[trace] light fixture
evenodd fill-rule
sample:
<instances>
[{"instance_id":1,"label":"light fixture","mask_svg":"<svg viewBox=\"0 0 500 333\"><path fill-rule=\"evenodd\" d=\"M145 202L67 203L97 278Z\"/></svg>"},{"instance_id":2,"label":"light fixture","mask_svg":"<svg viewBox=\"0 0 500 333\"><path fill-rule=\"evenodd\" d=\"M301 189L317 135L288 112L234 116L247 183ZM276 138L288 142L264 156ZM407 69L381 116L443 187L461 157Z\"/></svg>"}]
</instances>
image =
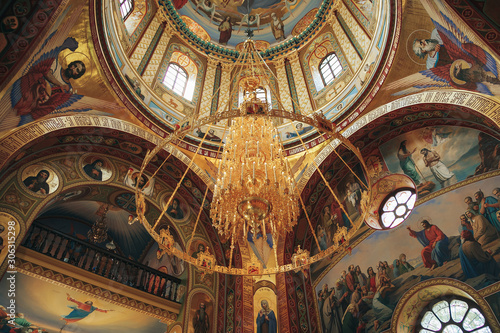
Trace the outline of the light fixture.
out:
<instances>
[{"instance_id":1,"label":"light fixture","mask_svg":"<svg viewBox=\"0 0 500 333\"><path fill-rule=\"evenodd\" d=\"M101 243L105 241L108 237L107 233L108 229L106 222L106 217L109 207L108 205L104 205L100 207L97 213L98 217L92 226L87 235L89 240L94 243Z\"/></svg>"},{"instance_id":2,"label":"light fixture","mask_svg":"<svg viewBox=\"0 0 500 333\"><path fill-rule=\"evenodd\" d=\"M158 257L166 253L176 256L202 270L202 274L215 272L237 275L262 275L301 270L305 274L309 265L342 250L349 251L349 242L363 224L366 209L369 204L371 189L371 180L366 177L366 165L359 150L338 132L334 125L319 112L306 116L300 113L298 101L292 100L298 113L286 111L269 77L274 75L255 48L253 40L246 40L243 51L236 62L232 76L238 78L228 96L245 96L236 110L231 108L232 100L219 101L220 108L214 114L196 120L195 115L180 122L174 131L162 143L146 155L141 168L141 174L159 151L196 128L209 127L203 132L208 133L214 124L226 123L218 156L213 169L215 183L209 184L200 207L186 251L179 250L175 245L173 237L162 218L170 218L166 212L184 179L206 137L202 138L186 170L157 220L151 223L145 217L146 197L140 188L136 187L137 218L129 218L129 223L138 220L159 245ZM304 151L308 152L308 146L304 143L293 122L298 122L313 127L327 139L328 153L336 154L343 167L335 167L357 184L357 219L352 221L341 199L318 167L313 157L310 161L344 214L350 221L351 228L340 228L332 237L329 248L321 248L310 217L300 196L300 190L294 179L299 172L298 166L291 166L286 156L277 130L273 122L275 117L292 121L291 126ZM213 194L210 211L211 224L217 231L222 242L230 241L229 260L214 257L214 251L207 248L194 259L188 252L197 228L209 189ZM244 262L242 267L232 267L232 258L236 242L247 242L248 233L272 234L276 266L270 267L261 262ZM280 265L276 251L279 242L284 241L284 235L293 230L300 216L304 218L319 252L311 257L309 251L297 247L287 263ZM257 98L257 90L267 86L274 97L274 107L266 101ZM360 165L364 175L357 175L352 168L354 163ZM346 149L340 156L335 149L340 146ZM348 155L349 161L343 160Z\"/></svg>"},{"instance_id":3,"label":"light fixture","mask_svg":"<svg viewBox=\"0 0 500 333\"><path fill-rule=\"evenodd\" d=\"M116 243L115 245L113 240L112 240L106 244L106 248L111 251L115 250L116 248Z\"/></svg>"},{"instance_id":4,"label":"light fixture","mask_svg":"<svg viewBox=\"0 0 500 333\"><path fill-rule=\"evenodd\" d=\"M210 212L211 222L223 239L246 238L249 231L255 235L259 232L272 235L273 243L277 245L277 240L292 229L296 224L299 213L298 202L295 189L295 184L288 161L283 157L282 147L275 127L270 119L266 117L240 117L235 119L224 144L224 152L221 159Z\"/></svg>"},{"instance_id":5,"label":"light fixture","mask_svg":"<svg viewBox=\"0 0 500 333\"><path fill-rule=\"evenodd\" d=\"M409 176L401 174L393 174L379 179L373 186L372 191L372 196L366 219L366 224L370 227L377 230L385 230L395 228L405 221L409 216L415 205L417 197L416 190L416 186Z\"/></svg>"}]
</instances>

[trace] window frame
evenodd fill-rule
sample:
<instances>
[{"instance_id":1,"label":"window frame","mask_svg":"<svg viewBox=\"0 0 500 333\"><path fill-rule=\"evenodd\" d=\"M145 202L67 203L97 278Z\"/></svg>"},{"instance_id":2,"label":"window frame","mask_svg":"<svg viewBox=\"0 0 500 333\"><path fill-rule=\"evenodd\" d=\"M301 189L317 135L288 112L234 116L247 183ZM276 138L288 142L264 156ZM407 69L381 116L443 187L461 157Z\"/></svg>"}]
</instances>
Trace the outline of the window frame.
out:
<instances>
[{"instance_id":1,"label":"window frame","mask_svg":"<svg viewBox=\"0 0 500 333\"><path fill-rule=\"evenodd\" d=\"M440 297L433 300L422 309L418 317L417 322L415 326L415 333L418 333L422 330L426 330L429 332L434 332L438 333L443 331L447 326L451 325L455 325L459 327L464 333L473 333L482 328L488 327L493 333L492 327L485 313L482 308L478 304L471 300L457 295L452 295L444 297ZM461 321L457 323L452 318L450 312L450 317L449 322L443 323L440 318L432 309L436 304L442 301L448 302L448 307L450 307L451 302L455 300L461 301L467 303L468 308L463 317ZM485 321L484 325L475 328L470 331L466 330L463 325L468 314L473 308L480 312L483 317L484 317ZM422 321L425 315L425 314L430 311L433 313L442 325L440 331L434 331L430 329L426 328L422 326Z\"/></svg>"},{"instance_id":2,"label":"window frame","mask_svg":"<svg viewBox=\"0 0 500 333\"><path fill-rule=\"evenodd\" d=\"M169 63L165 72L162 82L163 85L176 94L184 98L184 94L185 94L189 79L189 75L188 73L182 66L175 62L169 62ZM166 78L169 72L169 70L172 65L176 66L179 70L178 70L172 86L173 87L169 87L166 83ZM185 80L184 84L182 88L182 93L178 93L174 88L177 82L178 74L181 72L183 72L185 76Z\"/></svg>"},{"instance_id":3,"label":"window frame","mask_svg":"<svg viewBox=\"0 0 500 333\"><path fill-rule=\"evenodd\" d=\"M125 21L130 15L133 11L135 6L135 1L133 0L119 0L119 4L120 12L122 16L122 20ZM130 8L126 13L127 14L123 15L122 8L122 7L125 3L129 3L131 7Z\"/></svg>"},{"instance_id":4,"label":"window frame","mask_svg":"<svg viewBox=\"0 0 500 333\"><path fill-rule=\"evenodd\" d=\"M263 103L267 103L267 91L264 87L260 86L255 90L256 96L256 98L259 98ZM263 96L263 100L261 97L258 96Z\"/></svg>"},{"instance_id":5,"label":"window frame","mask_svg":"<svg viewBox=\"0 0 500 333\"><path fill-rule=\"evenodd\" d=\"M325 56L321 61L319 64L318 68L321 78L323 82L324 86L326 86L332 83L337 78L338 78L340 73L342 72L343 68L339 58L336 54L335 52L331 52ZM323 68L327 67L332 76L331 80L327 82L324 74L322 68ZM334 69L338 68L339 66L340 68L340 72L339 70L338 75L335 74ZM333 65L338 64L338 66L332 67L332 63L333 62ZM332 55L334 56L330 59L332 59L332 62L329 59ZM326 62L326 65L322 65L325 64Z\"/></svg>"}]
</instances>

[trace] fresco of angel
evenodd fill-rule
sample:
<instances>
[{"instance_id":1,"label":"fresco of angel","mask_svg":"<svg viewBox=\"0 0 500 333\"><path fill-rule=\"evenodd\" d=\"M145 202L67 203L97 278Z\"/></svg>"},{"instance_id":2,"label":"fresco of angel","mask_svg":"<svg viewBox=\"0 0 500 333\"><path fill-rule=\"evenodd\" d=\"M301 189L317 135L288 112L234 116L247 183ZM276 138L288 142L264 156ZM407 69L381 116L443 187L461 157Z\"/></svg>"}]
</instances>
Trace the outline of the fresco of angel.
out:
<instances>
[{"instance_id":1,"label":"fresco of angel","mask_svg":"<svg viewBox=\"0 0 500 333\"><path fill-rule=\"evenodd\" d=\"M49 35L38 52L33 56L24 70L21 77L8 89L0 101L0 131L8 130L28 123L54 113L79 112L105 107L111 109L122 109L116 104L73 93L72 82L79 79L88 71L82 59L73 61L64 67L60 62L59 55L63 50L75 51L78 47L78 43L73 37L67 37L71 28L78 18L80 11L76 9L73 14L56 30Z\"/></svg>"},{"instance_id":2,"label":"fresco of angel","mask_svg":"<svg viewBox=\"0 0 500 333\"><path fill-rule=\"evenodd\" d=\"M490 95L500 95L500 81L498 77L498 64L491 54L472 42L470 38L441 10L432 5L433 0L424 0L423 3L431 16L432 21L436 29L432 33L430 39L416 39L413 43L413 52L422 59L427 57L426 64L427 69L393 82L386 87L390 90L403 89L392 95L405 95L435 88L450 88L468 90ZM431 57L438 58L441 60L431 60ZM443 57L447 53L447 57Z\"/></svg>"}]
</instances>

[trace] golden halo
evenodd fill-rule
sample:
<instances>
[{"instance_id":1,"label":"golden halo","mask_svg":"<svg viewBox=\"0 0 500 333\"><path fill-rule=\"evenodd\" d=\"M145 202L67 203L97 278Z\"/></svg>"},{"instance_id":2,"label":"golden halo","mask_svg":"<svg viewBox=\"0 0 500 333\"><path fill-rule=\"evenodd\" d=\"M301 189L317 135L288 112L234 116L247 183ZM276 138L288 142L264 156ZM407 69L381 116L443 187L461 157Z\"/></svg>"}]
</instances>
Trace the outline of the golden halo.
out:
<instances>
[{"instance_id":1,"label":"golden halo","mask_svg":"<svg viewBox=\"0 0 500 333\"><path fill-rule=\"evenodd\" d=\"M415 223L420 227L420 223L424 220L427 220L431 225L432 223L432 218L430 216L426 215L427 216L422 216L414 217L411 222L412 224Z\"/></svg>"},{"instance_id":2,"label":"golden halo","mask_svg":"<svg viewBox=\"0 0 500 333\"><path fill-rule=\"evenodd\" d=\"M92 63L87 55L81 52L73 52L68 54L62 59L61 64L61 68L65 68L71 63L78 60L83 62L85 66L85 72L82 77L72 82L78 82L76 86L83 87L92 76L93 68Z\"/></svg>"},{"instance_id":3,"label":"golden halo","mask_svg":"<svg viewBox=\"0 0 500 333\"><path fill-rule=\"evenodd\" d=\"M425 39L430 38L431 32L427 30L423 29L418 29L409 34L409 35L406 42L406 52L411 61L418 65L423 66L427 65L426 64L426 60L424 57L423 59L418 57L413 51L413 43L416 38L417 40L417 36L416 36L412 38L413 34L419 33L419 36L424 35L424 32L428 34L426 38L419 38L421 39Z\"/></svg>"},{"instance_id":4,"label":"golden halo","mask_svg":"<svg viewBox=\"0 0 500 333\"><path fill-rule=\"evenodd\" d=\"M455 76L454 69L456 66L460 66L462 69L466 69L471 68L471 65L469 63L462 59L457 59L459 60L455 60L450 67L449 73L451 78L453 82L459 85L463 85L467 83L468 82L459 79Z\"/></svg>"}]
</instances>

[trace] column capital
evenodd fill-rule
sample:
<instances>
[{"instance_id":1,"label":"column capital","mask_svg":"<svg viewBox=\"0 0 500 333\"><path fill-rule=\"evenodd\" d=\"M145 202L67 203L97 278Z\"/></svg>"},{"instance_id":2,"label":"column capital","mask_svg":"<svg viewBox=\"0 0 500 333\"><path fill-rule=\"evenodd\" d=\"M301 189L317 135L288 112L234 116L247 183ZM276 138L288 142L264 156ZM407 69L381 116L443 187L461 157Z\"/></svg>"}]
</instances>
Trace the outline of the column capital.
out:
<instances>
[{"instance_id":1,"label":"column capital","mask_svg":"<svg viewBox=\"0 0 500 333\"><path fill-rule=\"evenodd\" d=\"M285 62L286 58L285 57L281 57L281 58L276 59L271 62L274 64L274 65L276 69L280 69L284 67L285 66Z\"/></svg>"},{"instance_id":2,"label":"column capital","mask_svg":"<svg viewBox=\"0 0 500 333\"><path fill-rule=\"evenodd\" d=\"M342 1L340 0L338 0L334 2L330 8L330 12L327 14L326 21L330 25L337 20L337 11L340 10L340 9L342 5Z\"/></svg>"},{"instance_id":3,"label":"column capital","mask_svg":"<svg viewBox=\"0 0 500 333\"><path fill-rule=\"evenodd\" d=\"M216 67L218 65L219 61L217 58L213 58L209 56L208 58L207 56L207 63L208 67Z\"/></svg>"},{"instance_id":4,"label":"column capital","mask_svg":"<svg viewBox=\"0 0 500 333\"><path fill-rule=\"evenodd\" d=\"M231 71L234 66L234 64L233 63L225 62L220 62L221 64L222 70L225 71Z\"/></svg>"},{"instance_id":5,"label":"column capital","mask_svg":"<svg viewBox=\"0 0 500 333\"><path fill-rule=\"evenodd\" d=\"M290 62L295 62L299 60L299 54L297 50L294 50L290 52L287 56L287 58L288 58Z\"/></svg>"}]
</instances>

